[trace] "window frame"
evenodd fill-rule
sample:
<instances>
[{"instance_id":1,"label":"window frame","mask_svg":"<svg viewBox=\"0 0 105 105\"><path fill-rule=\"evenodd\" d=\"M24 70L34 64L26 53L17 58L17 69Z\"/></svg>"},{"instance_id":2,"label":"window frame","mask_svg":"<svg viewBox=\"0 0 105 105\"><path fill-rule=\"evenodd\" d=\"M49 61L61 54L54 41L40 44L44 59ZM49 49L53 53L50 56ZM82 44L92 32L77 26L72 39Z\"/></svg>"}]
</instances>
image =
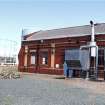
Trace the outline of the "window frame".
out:
<instances>
[{"instance_id":1,"label":"window frame","mask_svg":"<svg viewBox=\"0 0 105 105\"><path fill-rule=\"evenodd\" d=\"M36 64L37 61L36 50L32 49L30 49L30 61L30 65L36 65L37 63ZM31 57L34 56L34 60L35 60L33 64L31 61L32 61Z\"/></svg>"},{"instance_id":2,"label":"window frame","mask_svg":"<svg viewBox=\"0 0 105 105\"><path fill-rule=\"evenodd\" d=\"M40 53L39 53L39 56L40 58L39 59L40 59L40 65L42 65L42 66L48 66L49 63L49 52L48 52L48 49L40 49ZM47 55L45 55L45 52ZM45 62L45 64L42 63ZM42 60L45 60L45 61ZM46 58L44 59L44 58ZM46 59L47 59L47 60ZM47 63L46 63L47 62Z\"/></svg>"},{"instance_id":3,"label":"window frame","mask_svg":"<svg viewBox=\"0 0 105 105\"><path fill-rule=\"evenodd\" d=\"M30 60L30 65L36 65L36 56L32 54L31 53ZM33 59L33 57L34 57L34 58Z\"/></svg>"}]
</instances>

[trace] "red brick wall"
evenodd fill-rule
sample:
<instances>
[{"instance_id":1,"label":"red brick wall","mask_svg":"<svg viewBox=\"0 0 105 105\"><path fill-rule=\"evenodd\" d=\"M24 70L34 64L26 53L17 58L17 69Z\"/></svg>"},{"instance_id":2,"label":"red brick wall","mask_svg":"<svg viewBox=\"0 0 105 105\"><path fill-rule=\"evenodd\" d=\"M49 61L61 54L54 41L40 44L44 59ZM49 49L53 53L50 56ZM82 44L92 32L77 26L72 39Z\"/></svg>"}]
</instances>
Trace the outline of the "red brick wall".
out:
<instances>
[{"instance_id":1,"label":"red brick wall","mask_svg":"<svg viewBox=\"0 0 105 105\"><path fill-rule=\"evenodd\" d=\"M89 43L90 39L90 36L85 36L83 37L78 37L66 38L54 39L48 40L44 40L44 42L42 43L39 41L38 41L22 42L22 46L19 53L19 66L18 66L20 71L24 71L29 72L36 73L36 72L40 73L55 74L63 74L63 68L64 54L64 50L70 48L78 48L82 45L86 45L88 41ZM41 65L40 62L40 58L37 63L39 65L37 68L37 65L32 66L31 64L30 66L30 53L28 56L28 67L26 68L24 68L24 46L27 45L28 45L29 49L37 49L35 50L39 49L37 50L44 49L48 49L48 65L46 66ZM55 64L60 64L60 68L59 70L55 68L56 69L51 69L51 43L55 43ZM105 35L97 35L96 37L97 45L100 46L105 46ZM102 76L103 75L103 71L100 71L100 75ZM40 55L40 51L38 51L39 53L39 57Z\"/></svg>"}]
</instances>

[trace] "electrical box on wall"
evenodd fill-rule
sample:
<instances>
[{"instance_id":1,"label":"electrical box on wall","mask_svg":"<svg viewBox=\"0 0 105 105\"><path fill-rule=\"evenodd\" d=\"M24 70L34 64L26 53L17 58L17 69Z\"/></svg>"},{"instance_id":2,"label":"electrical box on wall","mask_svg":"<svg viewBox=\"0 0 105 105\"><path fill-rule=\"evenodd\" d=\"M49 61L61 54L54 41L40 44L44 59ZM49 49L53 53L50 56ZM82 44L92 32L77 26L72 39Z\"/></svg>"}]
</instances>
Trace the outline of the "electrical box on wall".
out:
<instances>
[{"instance_id":1,"label":"electrical box on wall","mask_svg":"<svg viewBox=\"0 0 105 105\"><path fill-rule=\"evenodd\" d=\"M95 45L96 47L96 42L90 42L90 46L92 46L91 49L91 57L96 57L96 49Z\"/></svg>"}]
</instances>

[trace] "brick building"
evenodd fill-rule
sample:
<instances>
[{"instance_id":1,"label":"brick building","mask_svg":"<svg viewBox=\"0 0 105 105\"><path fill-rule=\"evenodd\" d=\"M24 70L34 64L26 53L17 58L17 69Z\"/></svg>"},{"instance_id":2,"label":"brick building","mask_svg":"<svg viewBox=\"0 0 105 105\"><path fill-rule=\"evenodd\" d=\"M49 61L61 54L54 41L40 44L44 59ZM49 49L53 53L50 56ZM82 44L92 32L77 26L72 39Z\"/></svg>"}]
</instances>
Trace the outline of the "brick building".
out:
<instances>
[{"instance_id":1,"label":"brick building","mask_svg":"<svg viewBox=\"0 0 105 105\"><path fill-rule=\"evenodd\" d=\"M65 55L67 50L71 50L80 49L81 46L86 45L91 41L91 26L89 25L85 25L83 26L79 26L71 27L56 29L41 31L36 32L23 36L23 37L21 41L21 48L19 54L19 71L24 72L38 73L57 74L63 74L63 66L65 59ZM96 44L98 47L98 72L99 76L103 77L104 69L105 43L105 23L100 23L97 25L95 25L95 40ZM78 72L77 75L79 75Z\"/></svg>"}]
</instances>

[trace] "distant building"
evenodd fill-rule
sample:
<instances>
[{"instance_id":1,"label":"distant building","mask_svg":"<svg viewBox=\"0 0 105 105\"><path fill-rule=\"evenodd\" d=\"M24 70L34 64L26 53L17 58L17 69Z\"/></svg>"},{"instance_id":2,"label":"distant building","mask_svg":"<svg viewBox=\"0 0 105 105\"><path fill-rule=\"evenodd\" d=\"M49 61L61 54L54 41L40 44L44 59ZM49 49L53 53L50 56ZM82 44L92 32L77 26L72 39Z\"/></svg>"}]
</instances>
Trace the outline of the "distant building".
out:
<instances>
[{"instance_id":1,"label":"distant building","mask_svg":"<svg viewBox=\"0 0 105 105\"><path fill-rule=\"evenodd\" d=\"M1 66L6 65L15 65L16 61L16 58L14 57L6 57L0 56L0 65L3 65Z\"/></svg>"},{"instance_id":2,"label":"distant building","mask_svg":"<svg viewBox=\"0 0 105 105\"><path fill-rule=\"evenodd\" d=\"M65 28L48 30L42 31L40 31L23 36L22 40L21 41L21 48L19 54L19 71L24 72L42 73L53 74L63 74L63 65L66 57L67 59L67 53L68 55L68 59L71 51L80 49L80 46L87 45L91 40L91 26L89 25L85 25L83 26L78 26ZM98 72L99 76L103 77L104 71L105 52L105 23L101 23L95 26L95 40L97 45L99 49L98 50ZM75 73L75 76L79 76L78 69ZM90 65L94 62L92 61L91 63L90 61ZM88 58L91 59L91 58L92 57Z\"/></svg>"},{"instance_id":3,"label":"distant building","mask_svg":"<svg viewBox=\"0 0 105 105\"><path fill-rule=\"evenodd\" d=\"M18 58L17 54L18 56L18 51L17 42L12 40L6 39L0 39L0 65L13 65L18 63L17 60L18 62L17 58Z\"/></svg>"}]
</instances>

